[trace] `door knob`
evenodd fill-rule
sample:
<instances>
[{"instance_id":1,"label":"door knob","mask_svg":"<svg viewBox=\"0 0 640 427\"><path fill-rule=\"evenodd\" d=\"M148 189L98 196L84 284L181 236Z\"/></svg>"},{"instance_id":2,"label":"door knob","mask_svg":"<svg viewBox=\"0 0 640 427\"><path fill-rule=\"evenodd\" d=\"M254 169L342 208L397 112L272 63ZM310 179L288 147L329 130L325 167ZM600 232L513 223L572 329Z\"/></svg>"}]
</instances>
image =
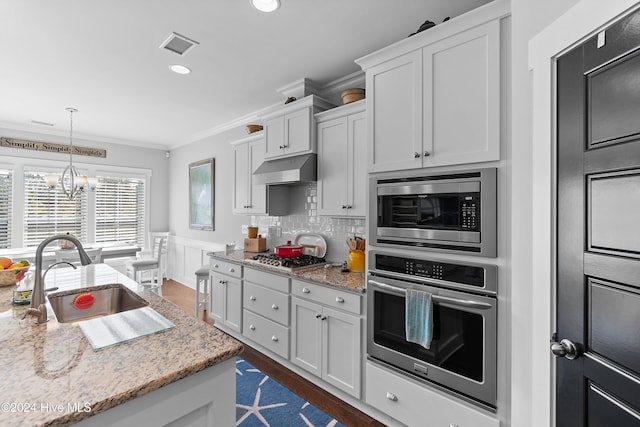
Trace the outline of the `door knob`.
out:
<instances>
[{"instance_id":1,"label":"door knob","mask_svg":"<svg viewBox=\"0 0 640 427\"><path fill-rule=\"evenodd\" d=\"M557 357L564 357L570 360L577 358L581 353L577 345L568 339L563 339L559 342L552 342L550 348L551 352Z\"/></svg>"}]
</instances>

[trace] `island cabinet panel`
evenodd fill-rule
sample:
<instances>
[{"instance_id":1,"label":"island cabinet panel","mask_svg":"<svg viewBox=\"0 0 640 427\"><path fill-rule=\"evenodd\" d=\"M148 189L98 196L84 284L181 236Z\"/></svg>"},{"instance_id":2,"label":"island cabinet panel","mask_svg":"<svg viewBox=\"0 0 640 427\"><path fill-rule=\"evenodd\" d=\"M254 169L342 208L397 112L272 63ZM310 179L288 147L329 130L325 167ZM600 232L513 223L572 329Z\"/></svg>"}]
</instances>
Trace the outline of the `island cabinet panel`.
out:
<instances>
[{"instance_id":1,"label":"island cabinet panel","mask_svg":"<svg viewBox=\"0 0 640 427\"><path fill-rule=\"evenodd\" d=\"M177 427L186 426L230 426L235 425L235 390L236 386L235 357L224 362L202 371L108 410L81 421L75 425L81 427L101 427L105 426L116 427L171 425Z\"/></svg>"},{"instance_id":2,"label":"island cabinet panel","mask_svg":"<svg viewBox=\"0 0 640 427\"><path fill-rule=\"evenodd\" d=\"M404 424L411 426L431 425L436 426L485 427L499 427L500 422L495 415L481 410L435 389L419 383L401 374L389 370L371 362L366 362L366 379L365 402Z\"/></svg>"},{"instance_id":3,"label":"island cabinet panel","mask_svg":"<svg viewBox=\"0 0 640 427\"><path fill-rule=\"evenodd\" d=\"M367 142L366 116L364 100L316 114L318 143L318 215L364 217L366 213L366 188L367 172L366 168Z\"/></svg>"},{"instance_id":4,"label":"island cabinet panel","mask_svg":"<svg viewBox=\"0 0 640 427\"><path fill-rule=\"evenodd\" d=\"M361 391L362 361L362 320L360 314L360 296L328 287L321 286L293 279L292 316L291 362L321 378L328 383L359 399Z\"/></svg>"},{"instance_id":5,"label":"island cabinet panel","mask_svg":"<svg viewBox=\"0 0 640 427\"><path fill-rule=\"evenodd\" d=\"M470 27L447 31L453 23L443 23L441 31L421 34L361 59L366 65L368 130L370 143L369 158L369 172L379 172L500 160L501 62L505 56L501 51L500 19L494 19ZM397 57L390 57L394 51L398 52ZM407 51L407 45L414 50Z\"/></svg>"}]
</instances>

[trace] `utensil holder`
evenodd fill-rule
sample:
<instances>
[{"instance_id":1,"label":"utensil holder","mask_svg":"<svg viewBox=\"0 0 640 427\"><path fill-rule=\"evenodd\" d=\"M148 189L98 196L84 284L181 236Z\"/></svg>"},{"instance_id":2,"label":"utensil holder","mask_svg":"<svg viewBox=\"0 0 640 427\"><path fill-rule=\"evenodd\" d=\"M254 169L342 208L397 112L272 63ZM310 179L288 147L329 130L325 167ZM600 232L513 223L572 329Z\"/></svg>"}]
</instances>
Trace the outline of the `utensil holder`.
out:
<instances>
[{"instance_id":1,"label":"utensil holder","mask_svg":"<svg viewBox=\"0 0 640 427\"><path fill-rule=\"evenodd\" d=\"M365 253L360 250L350 250L348 259L347 263L347 267L349 271L354 272L365 272Z\"/></svg>"}]
</instances>

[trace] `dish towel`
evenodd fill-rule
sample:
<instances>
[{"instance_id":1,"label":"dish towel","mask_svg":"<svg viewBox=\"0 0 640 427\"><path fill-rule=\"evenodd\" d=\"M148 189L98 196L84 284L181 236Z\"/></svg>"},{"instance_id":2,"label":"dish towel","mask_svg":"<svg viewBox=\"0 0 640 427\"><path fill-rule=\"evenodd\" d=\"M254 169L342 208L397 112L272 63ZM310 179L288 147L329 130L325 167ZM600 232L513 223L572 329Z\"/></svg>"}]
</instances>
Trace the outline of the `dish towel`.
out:
<instances>
[{"instance_id":1,"label":"dish towel","mask_svg":"<svg viewBox=\"0 0 640 427\"><path fill-rule=\"evenodd\" d=\"M429 350L432 339L433 329L432 299L430 294L426 292L413 289L406 289L406 295L405 320L406 340L420 345Z\"/></svg>"}]
</instances>

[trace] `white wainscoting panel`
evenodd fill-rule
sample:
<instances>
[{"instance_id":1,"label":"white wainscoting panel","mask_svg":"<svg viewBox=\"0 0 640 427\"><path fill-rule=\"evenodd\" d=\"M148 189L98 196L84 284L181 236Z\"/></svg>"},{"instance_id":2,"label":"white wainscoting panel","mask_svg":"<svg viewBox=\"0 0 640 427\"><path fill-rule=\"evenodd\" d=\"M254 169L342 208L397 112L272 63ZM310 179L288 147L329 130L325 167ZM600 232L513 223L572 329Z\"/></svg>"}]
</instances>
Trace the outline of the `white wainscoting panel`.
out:
<instances>
[{"instance_id":1,"label":"white wainscoting panel","mask_svg":"<svg viewBox=\"0 0 640 427\"><path fill-rule=\"evenodd\" d=\"M197 240L179 236L170 236L169 241L167 263L167 277L195 289L195 271L205 264L209 264L209 258L206 253L225 251L225 243L219 243Z\"/></svg>"}]
</instances>

